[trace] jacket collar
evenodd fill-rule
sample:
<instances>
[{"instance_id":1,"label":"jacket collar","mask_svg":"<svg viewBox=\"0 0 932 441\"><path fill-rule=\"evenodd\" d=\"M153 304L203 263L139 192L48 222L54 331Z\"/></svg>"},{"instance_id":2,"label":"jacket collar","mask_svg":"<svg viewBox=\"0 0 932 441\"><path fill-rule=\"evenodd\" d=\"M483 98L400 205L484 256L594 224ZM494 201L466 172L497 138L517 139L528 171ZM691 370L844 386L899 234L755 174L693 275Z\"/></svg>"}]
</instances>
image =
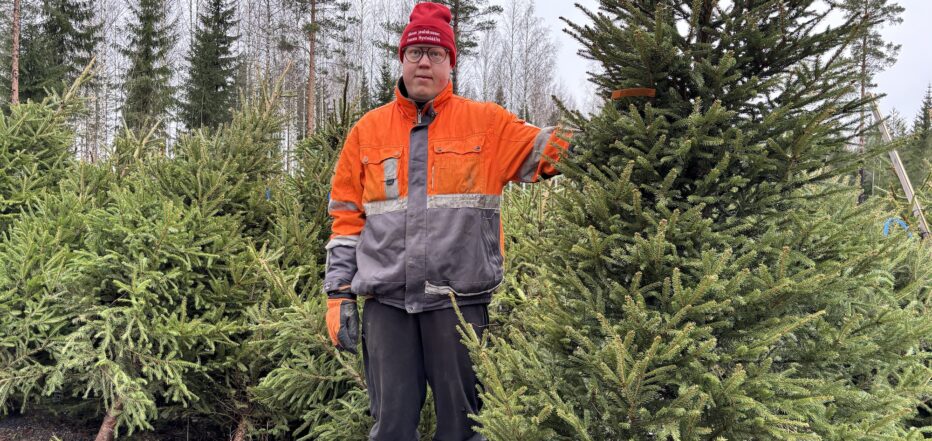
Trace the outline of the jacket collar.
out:
<instances>
[{"instance_id":1,"label":"jacket collar","mask_svg":"<svg viewBox=\"0 0 932 441\"><path fill-rule=\"evenodd\" d=\"M407 118L416 119L417 111L417 105L413 100L407 97L407 92L404 88L403 78L399 78L395 88L395 102ZM448 102L453 95L452 90L452 79L433 100L427 102L421 111L426 112L431 109L435 112L439 112L442 107Z\"/></svg>"}]
</instances>

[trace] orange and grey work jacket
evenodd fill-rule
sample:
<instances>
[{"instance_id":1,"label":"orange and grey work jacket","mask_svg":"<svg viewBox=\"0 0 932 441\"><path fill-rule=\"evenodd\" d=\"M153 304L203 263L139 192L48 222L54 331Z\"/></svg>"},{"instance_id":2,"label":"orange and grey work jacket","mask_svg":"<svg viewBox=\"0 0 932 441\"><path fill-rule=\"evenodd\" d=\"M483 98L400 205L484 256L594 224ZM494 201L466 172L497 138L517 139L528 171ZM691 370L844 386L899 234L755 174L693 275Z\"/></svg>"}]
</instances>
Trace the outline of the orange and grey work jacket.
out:
<instances>
[{"instance_id":1,"label":"orange and grey work jacket","mask_svg":"<svg viewBox=\"0 0 932 441\"><path fill-rule=\"evenodd\" d=\"M551 128L541 129L523 121L496 104L475 102L452 94L451 85L420 109L407 97L400 80L395 100L364 115L350 131L336 166L328 210L333 219L332 235L328 244L324 292L331 292L349 283L354 294L374 297L381 302L414 313L450 307L449 293L455 294L459 305L487 303L503 278L503 232L500 219L501 190L509 181L534 182L558 173L552 164L569 145Z\"/></svg>"}]
</instances>

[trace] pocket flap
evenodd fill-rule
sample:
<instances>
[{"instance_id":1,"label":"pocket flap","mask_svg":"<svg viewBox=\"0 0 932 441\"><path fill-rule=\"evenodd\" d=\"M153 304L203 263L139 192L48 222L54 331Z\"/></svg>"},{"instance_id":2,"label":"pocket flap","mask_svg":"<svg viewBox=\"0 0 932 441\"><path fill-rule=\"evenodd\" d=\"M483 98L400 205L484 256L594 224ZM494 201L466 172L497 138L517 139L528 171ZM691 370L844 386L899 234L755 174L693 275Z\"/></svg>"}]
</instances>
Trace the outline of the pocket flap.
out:
<instances>
[{"instance_id":1,"label":"pocket flap","mask_svg":"<svg viewBox=\"0 0 932 441\"><path fill-rule=\"evenodd\" d=\"M364 164L378 164L390 158L400 158L402 151L402 146L392 146L389 147L361 148L361 162Z\"/></svg>"},{"instance_id":2,"label":"pocket flap","mask_svg":"<svg viewBox=\"0 0 932 441\"><path fill-rule=\"evenodd\" d=\"M464 154L477 153L481 152L482 146L478 142L460 141L444 141L434 144L433 149L436 153L447 153Z\"/></svg>"}]
</instances>

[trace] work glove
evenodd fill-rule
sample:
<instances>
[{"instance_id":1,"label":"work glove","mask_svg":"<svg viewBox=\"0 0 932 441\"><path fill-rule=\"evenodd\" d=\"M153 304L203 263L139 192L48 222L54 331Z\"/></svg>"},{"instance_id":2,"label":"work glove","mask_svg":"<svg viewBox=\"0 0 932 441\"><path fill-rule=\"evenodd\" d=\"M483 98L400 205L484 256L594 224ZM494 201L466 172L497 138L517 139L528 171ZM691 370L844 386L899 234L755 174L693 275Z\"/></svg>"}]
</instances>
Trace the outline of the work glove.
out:
<instances>
[{"instance_id":1,"label":"work glove","mask_svg":"<svg viewBox=\"0 0 932 441\"><path fill-rule=\"evenodd\" d=\"M359 333L359 318L356 304L355 295L344 291L339 291L331 294L328 292L326 320L329 336L335 347L340 350L345 350L355 354Z\"/></svg>"}]
</instances>

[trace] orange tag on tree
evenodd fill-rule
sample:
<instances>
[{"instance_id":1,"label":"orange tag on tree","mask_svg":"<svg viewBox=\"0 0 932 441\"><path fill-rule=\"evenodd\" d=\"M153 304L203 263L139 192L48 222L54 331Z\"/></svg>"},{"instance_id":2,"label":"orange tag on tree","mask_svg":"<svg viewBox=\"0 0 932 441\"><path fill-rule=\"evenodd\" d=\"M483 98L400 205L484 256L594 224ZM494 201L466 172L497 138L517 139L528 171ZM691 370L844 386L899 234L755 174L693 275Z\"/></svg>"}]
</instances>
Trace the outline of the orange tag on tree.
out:
<instances>
[{"instance_id":1,"label":"orange tag on tree","mask_svg":"<svg viewBox=\"0 0 932 441\"><path fill-rule=\"evenodd\" d=\"M656 89L652 88L629 88L625 89L621 89L613 91L611 95L611 100L619 100L625 97L649 97L653 98L656 94Z\"/></svg>"}]
</instances>

